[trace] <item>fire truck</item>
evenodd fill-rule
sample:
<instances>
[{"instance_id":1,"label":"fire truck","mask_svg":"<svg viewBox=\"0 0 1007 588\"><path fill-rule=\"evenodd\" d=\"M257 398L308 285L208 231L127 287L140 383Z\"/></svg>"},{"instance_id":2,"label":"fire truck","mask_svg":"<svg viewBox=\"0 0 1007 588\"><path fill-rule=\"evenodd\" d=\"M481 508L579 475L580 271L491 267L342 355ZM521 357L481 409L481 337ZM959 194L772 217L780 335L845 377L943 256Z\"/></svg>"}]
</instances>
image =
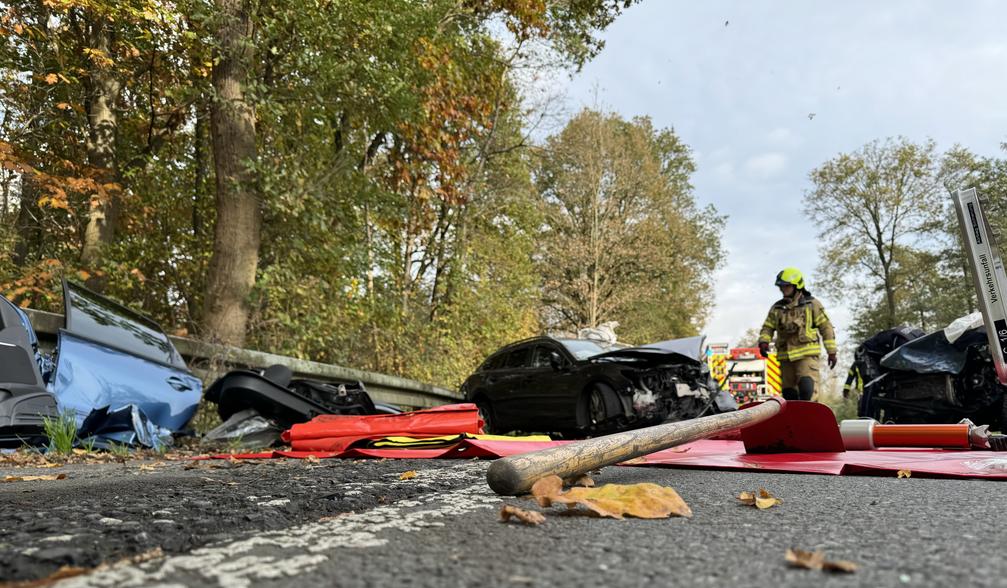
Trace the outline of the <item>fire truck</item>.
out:
<instances>
[{"instance_id":1,"label":"fire truck","mask_svg":"<svg viewBox=\"0 0 1007 588\"><path fill-rule=\"evenodd\" d=\"M780 366L775 354L771 352L767 358L761 355L758 348L731 348L726 344L711 343L706 350L711 373L721 389L730 392L739 404L748 402L765 400L772 396L777 396L781 394Z\"/></svg>"}]
</instances>

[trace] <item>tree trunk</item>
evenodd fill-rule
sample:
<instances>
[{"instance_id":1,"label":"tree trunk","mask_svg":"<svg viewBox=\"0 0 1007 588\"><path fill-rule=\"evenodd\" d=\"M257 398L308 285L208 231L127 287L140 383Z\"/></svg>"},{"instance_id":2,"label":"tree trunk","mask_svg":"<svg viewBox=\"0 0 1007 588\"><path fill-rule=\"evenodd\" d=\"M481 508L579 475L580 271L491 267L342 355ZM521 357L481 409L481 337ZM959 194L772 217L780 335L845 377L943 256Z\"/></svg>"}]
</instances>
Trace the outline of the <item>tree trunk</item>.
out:
<instances>
[{"instance_id":1,"label":"tree trunk","mask_svg":"<svg viewBox=\"0 0 1007 588\"><path fill-rule=\"evenodd\" d=\"M121 84L106 65L94 63L91 67L86 85L88 94L86 101L89 135L87 143L88 164L99 171L99 179L104 183L117 181L117 166L115 149L117 126L118 121L114 106L121 89ZM107 199L91 204L81 254L81 261L86 265L92 265L98 260L101 248L113 241L120 210L118 199L113 193ZM111 24L103 20L98 20L91 25L89 44L94 48L103 51L106 56L111 56L112 36Z\"/></svg>"},{"instance_id":2,"label":"tree trunk","mask_svg":"<svg viewBox=\"0 0 1007 588\"><path fill-rule=\"evenodd\" d=\"M22 174L19 198L19 209L15 225L18 237L15 243L12 259L16 267L26 267L36 260L41 247L42 235L42 229L39 220L41 216L41 210L37 202L39 197L37 183L31 174Z\"/></svg>"},{"instance_id":3,"label":"tree trunk","mask_svg":"<svg viewBox=\"0 0 1007 588\"><path fill-rule=\"evenodd\" d=\"M206 334L211 341L238 346L244 345L249 313L249 296L254 285L258 262L261 222L260 202L255 190L254 172L249 166L256 158L255 112L244 93L253 58L251 8L240 0L215 0L221 22L216 34L217 52L212 78L215 97L211 111L211 127L216 179L216 217L213 248L208 274L204 310Z\"/></svg>"}]
</instances>

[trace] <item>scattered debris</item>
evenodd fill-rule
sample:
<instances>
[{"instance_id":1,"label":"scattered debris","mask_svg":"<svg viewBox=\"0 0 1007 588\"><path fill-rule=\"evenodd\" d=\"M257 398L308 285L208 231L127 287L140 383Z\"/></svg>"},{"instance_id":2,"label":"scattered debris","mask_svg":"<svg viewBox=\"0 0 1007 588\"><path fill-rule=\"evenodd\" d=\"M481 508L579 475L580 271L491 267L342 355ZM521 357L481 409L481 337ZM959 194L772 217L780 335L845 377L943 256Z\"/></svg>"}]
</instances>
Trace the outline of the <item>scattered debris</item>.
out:
<instances>
[{"instance_id":1,"label":"scattered debris","mask_svg":"<svg viewBox=\"0 0 1007 588\"><path fill-rule=\"evenodd\" d=\"M813 552L799 549L789 548L785 555L786 561L793 567L806 569L819 570L831 572L850 573L856 572L859 566L853 562L845 560L826 560L824 552L819 550Z\"/></svg>"},{"instance_id":2,"label":"scattered debris","mask_svg":"<svg viewBox=\"0 0 1007 588\"><path fill-rule=\"evenodd\" d=\"M502 505L499 515L501 522L508 522L512 517L527 525L538 525L545 522L546 518L541 512L527 510L511 505Z\"/></svg>"},{"instance_id":3,"label":"scattered debris","mask_svg":"<svg viewBox=\"0 0 1007 588\"><path fill-rule=\"evenodd\" d=\"M901 469L903 470L898 470L897 474L897 478L910 478L912 473L911 470L905 469Z\"/></svg>"},{"instance_id":4,"label":"scattered debris","mask_svg":"<svg viewBox=\"0 0 1007 588\"><path fill-rule=\"evenodd\" d=\"M758 492L752 492L746 491L739 494L737 498L745 505L754 506L761 510L770 508L783 503L782 499L775 497L768 491L764 488L760 488Z\"/></svg>"},{"instance_id":5,"label":"scattered debris","mask_svg":"<svg viewBox=\"0 0 1007 588\"><path fill-rule=\"evenodd\" d=\"M651 483L642 483L629 485L607 484L597 488L573 488L563 493L563 482L558 476L552 475L538 480L533 486L531 491L540 506L548 507L555 503L566 504L570 510L580 505L601 516L622 519L624 515L640 518L665 518L673 515L691 517L692 511L674 489Z\"/></svg>"},{"instance_id":6,"label":"scattered debris","mask_svg":"<svg viewBox=\"0 0 1007 588\"><path fill-rule=\"evenodd\" d=\"M29 475L23 476L7 475L3 477L3 482L7 483L11 482L30 481L62 480L68 477L63 472L59 474L43 475Z\"/></svg>"},{"instance_id":7,"label":"scattered debris","mask_svg":"<svg viewBox=\"0 0 1007 588\"><path fill-rule=\"evenodd\" d=\"M593 479L587 474L583 474L571 482L570 486L590 487L594 487L595 483Z\"/></svg>"},{"instance_id":8,"label":"scattered debris","mask_svg":"<svg viewBox=\"0 0 1007 588\"><path fill-rule=\"evenodd\" d=\"M413 470L412 470L402 473L399 477L400 480L407 480L415 478L417 476L417 472Z\"/></svg>"}]
</instances>

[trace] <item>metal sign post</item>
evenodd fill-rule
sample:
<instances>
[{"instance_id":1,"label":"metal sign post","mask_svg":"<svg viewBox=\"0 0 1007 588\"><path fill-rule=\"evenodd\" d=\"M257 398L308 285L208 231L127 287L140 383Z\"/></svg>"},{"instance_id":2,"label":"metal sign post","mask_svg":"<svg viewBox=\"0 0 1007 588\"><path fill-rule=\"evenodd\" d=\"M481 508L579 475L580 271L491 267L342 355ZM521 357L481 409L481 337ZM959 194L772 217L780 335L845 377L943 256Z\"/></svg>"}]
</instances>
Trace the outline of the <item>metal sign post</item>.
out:
<instances>
[{"instance_id":1,"label":"metal sign post","mask_svg":"<svg viewBox=\"0 0 1007 588\"><path fill-rule=\"evenodd\" d=\"M960 190L953 197L965 247L986 329L998 379L1003 384L1007 385L1007 302L1004 297L1007 286L1007 273L985 216L976 189Z\"/></svg>"}]
</instances>

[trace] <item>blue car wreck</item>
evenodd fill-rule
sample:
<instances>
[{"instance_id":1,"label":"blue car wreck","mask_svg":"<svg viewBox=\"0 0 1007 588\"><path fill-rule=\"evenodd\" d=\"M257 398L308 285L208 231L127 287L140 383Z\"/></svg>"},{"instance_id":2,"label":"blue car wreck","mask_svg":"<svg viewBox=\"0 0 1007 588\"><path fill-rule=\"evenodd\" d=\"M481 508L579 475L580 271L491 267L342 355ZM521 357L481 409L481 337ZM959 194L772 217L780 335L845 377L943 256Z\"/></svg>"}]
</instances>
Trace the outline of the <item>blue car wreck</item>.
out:
<instances>
[{"instance_id":1,"label":"blue car wreck","mask_svg":"<svg viewBox=\"0 0 1007 588\"><path fill-rule=\"evenodd\" d=\"M37 337L25 313L6 299L0 299L0 445L17 446L44 438L43 419L69 413L75 417L80 438L93 437L98 446L109 443L158 447L171 443L172 434L183 430L196 411L202 392L202 382L193 375L167 335L153 321L78 284L63 281L65 327L59 330L55 351L49 357L39 351Z\"/></svg>"}]
</instances>

